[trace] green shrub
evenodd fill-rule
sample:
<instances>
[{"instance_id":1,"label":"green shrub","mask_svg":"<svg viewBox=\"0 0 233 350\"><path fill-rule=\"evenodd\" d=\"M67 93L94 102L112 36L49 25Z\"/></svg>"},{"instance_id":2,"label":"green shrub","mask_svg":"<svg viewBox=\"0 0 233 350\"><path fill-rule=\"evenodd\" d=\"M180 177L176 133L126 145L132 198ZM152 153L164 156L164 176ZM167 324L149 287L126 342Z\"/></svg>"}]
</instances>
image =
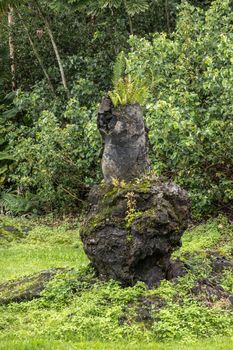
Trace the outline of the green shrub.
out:
<instances>
[{"instance_id":1,"label":"green shrub","mask_svg":"<svg viewBox=\"0 0 233 350\"><path fill-rule=\"evenodd\" d=\"M233 167L233 129L232 116L233 110L232 97L233 93L232 42L233 38L232 25L233 14L231 10L229 0L215 0L207 11L196 8L186 2L182 3L176 30L170 39L164 34L155 34L152 41L131 37L132 52L128 55L128 68L132 75L147 79L152 98L146 107L146 121L150 129L151 157L153 166L156 171L173 177L177 182L188 189L191 195L196 213L210 210L216 204L228 203L233 197L232 177Z\"/></svg>"},{"instance_id":2,"label":"green shrub","mask_svg":"<svg viewBox=\"0 0 233 350\"><path fill-rule=\"evenodd\" d=\"M35 120L36 113L34 107L30 107L35 111L30 113L30 108L28 108L27 115L30 121L29 125L22 125L13 129L8 135L9 151L14 157L15 161L14 166L14 171L8 175L8 180L12 188L17 188L20 196L28 199L31 203L30 210L34 208L40 211L45 211L65 208L69 210L81 203L88 186L98 177L99 162L100 142L95 120L96 105L89 109L80 106L79 102L72 96L67 103L61 115L56 114L52 112L52 107L48 110L38 111L38 116ZM33 98L38 95L31 94L31 105L34 104Z\"/></svg>"}]
</instances>

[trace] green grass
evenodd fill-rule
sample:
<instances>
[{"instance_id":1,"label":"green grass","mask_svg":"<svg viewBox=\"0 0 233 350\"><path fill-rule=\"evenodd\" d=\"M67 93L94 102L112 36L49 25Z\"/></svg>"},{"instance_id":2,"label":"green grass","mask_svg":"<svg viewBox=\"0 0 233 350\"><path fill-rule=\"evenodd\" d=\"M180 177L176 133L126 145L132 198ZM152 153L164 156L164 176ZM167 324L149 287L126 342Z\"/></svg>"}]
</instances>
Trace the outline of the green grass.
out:
<instances>
[{"instance_id":1,"label":"green grass","mask_svg":"<svg viewBox=\"0 0 233 350\"><path fill-rule=\"evenodd\" d=\"M0 282L13 279L36 272L50 268L57 267L78 268L88 263L88 260L83 250L80 240L78 227L75 229L70 229L68 224L64 222L64 223L57 227L43 225L31 220L17 218L17 219L6 217L0 217L3 225L16 227L20 230L25 226L30 228L29 234L19 241L13 241L6 244L0 245Z\"/></svg>"},{"instance_id":2,"label":"green grass","mask_svg":"<svg viewBox=\"0 0 233 350\"><path fill-rule=\"evenodd\" d=\"M51 340L11 340L3 341L0 345L0 350L232 350L233 346L233 338L218 338L206 341L201 341L194 343L185 344L179 343L164 344L154 343L146 344L142 343L138 344L122 343L116 344L92 342L78 343L69 343Z\"/></svg>"},{"instance_id":3,"label":"green grass","mask_svg":"<svg viewBox=\"0 0 233 350\"><path fill-rule=\"evenodd\" d=\"M19 244L10 246L7 248L0 247L0 282L4 282L4 281L17 278L21 276L26 275L53 267L61 267L78 268L84 264L87 264L88 261L82 249L69 246L57 245L52 246L40 245Z\"/></svg>"},{"instance_id":4,"label":"green grass","mask_svg":"<svg viewBox=\"0 0 233 350\"><path fill-rule=\"evenodd\" d=\"M222 237L226 237L232 235L233 231L233 228L230 228L226 218L221 216L214 220L210 220L206 223L197 226L193 228L186 231L182 238L182 246L180 250L175 253L182 255L186 253L192 253L205 251L209 248L214 247L220 241Z\"/></svg>"},{"instance_id":5,"label":"green grass","mask_svg":"<svg viewBox=\"0 0 233 350\"><path fill-rule=\"evenodd\" d=\"M233 318L232 311L223 300L213 301L211 305L207 305L204 294L197 298L189 292L199 278L211 278L211 254L222 254L223 250L228 253L227 258L232 260L231 251L233 244L232 228L225 218L218 218L188 230L183 237L183 248L174 254L186 261L190 267L188 273L174 282L162 281L160 287L148 290L142 282L133 287L123 288L114 281L104 282L93 278L92 270L86 268L88 263L80 241L78 228L72 228L66 223L56 227L48 226L25 220L7 219L7 224L15 226L27 225L32 227L29 235L22 239L4 243L0 248L0 282L9 280L53 267L75 268L57 276L48 285L41 298L27 302L11 304L7 306L0 306L0 350L51 350L92 350L137 350L233 350ZM144 309L139 302L140 298L160 298L165 305L161 308L151 307L150 312L153 320L138 320L138 316ZM233 292L233 277L231 271L227 270L214 279L228 291ZM125 320L121 324L120 319Z\"/></svg>"}]
</instances>

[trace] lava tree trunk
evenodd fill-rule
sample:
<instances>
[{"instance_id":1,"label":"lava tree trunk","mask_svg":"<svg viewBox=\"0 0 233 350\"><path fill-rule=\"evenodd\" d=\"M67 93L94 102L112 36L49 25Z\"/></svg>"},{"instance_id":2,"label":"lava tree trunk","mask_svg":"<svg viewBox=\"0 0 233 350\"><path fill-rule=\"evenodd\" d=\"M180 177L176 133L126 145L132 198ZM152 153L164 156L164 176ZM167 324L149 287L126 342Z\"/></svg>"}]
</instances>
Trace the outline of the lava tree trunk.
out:
<instances>
[{"instance_id":1,"label":"lava tree trunk","mask_svg":"<svg viewBox=\"0 0 233 350\"><path fill-rule=\"evenodd\" d=\"M164 182L155 175L149 173L148 149L147 135L140 106L136 104L124 106L114 109L109 98L103 98L98 115L98 127L102 136L104 148L102 159L102 168L105 184L93 188L89 196L90 208L85 220L81 229L81 238L84 245L84 249L91 261L99 276L105 279L114 279L119 281L124 285L132 285L138 281L143 281L150 287L158 284L163 279L174 277L174 265L170 259L172 252L181 245L181 237L187 226L190 213L190 203L186 192L171 181Z\"/></svg>"},{"instance_id":2,"label":"lava tree trunk","mask_svg":"<svg viewBox=\"0 0 233 350\"><path fill-rule=\"evenodd\" d=\"M137 104L123 106L117 109L113 108L111 101L107 98L103 98L98 115L98 127L102 137L104 146L104 150L102 158L102 170L104 177L106 183L111 183L113 179L129 181L141 176L149 169L147 133L146 132L141 107Z\"/></svg>"}]
</instances>

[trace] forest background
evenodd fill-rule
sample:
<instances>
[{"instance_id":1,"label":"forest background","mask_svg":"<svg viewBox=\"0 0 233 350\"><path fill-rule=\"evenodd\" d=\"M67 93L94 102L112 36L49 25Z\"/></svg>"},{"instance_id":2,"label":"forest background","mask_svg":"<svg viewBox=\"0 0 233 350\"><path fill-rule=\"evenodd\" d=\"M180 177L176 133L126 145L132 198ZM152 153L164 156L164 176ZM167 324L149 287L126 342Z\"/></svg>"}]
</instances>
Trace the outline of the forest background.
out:
<instances>
[{"instance_id":1,"label":"forest background","mask_svg":"<svg viewBox=\"0 0 233 350\"><path fill-rule=\"evenodd\" d=\"M127 74L143 79L148 89L148 97L143 101L144 115L149 131L151 164L154 171L174 180L189 191L193 205L193 214L198 218L222 210L229 213L232 204L233 144L232 104L233 64L232 48L233 36L232 27L233 23L232 2L228 0L203 1L155 0L114 0L84 1L74 0L30 1L4 0L0 2L1 20L0 37L1 65L0 80L1 88L0 112L1 116L0 147L0 181L1 191L0 204L2 213L24 214L29 212L37 215L53 212L69 214L80 208L91 185L100 181L101 142L96 126L96 114L101 97L111 89L114 64L123 50L127 63Z\"/></svg>"}]
</instances>

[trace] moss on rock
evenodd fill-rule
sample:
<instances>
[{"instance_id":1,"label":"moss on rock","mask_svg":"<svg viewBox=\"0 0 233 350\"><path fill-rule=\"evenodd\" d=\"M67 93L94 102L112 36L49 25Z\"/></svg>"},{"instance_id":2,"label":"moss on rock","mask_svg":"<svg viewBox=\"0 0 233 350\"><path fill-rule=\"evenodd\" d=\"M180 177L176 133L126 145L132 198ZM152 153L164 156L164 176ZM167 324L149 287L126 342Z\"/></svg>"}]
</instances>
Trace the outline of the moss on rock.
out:
<instances>
[{"instance_id":1,"label":"moss on rock","mask_svg":"<svg viewBox=\"0 0 233 350\"><path fill-rule=\"evenodd\" d=\"M41 293L45 288L47 284L56 274L64 272L64 269L60 268L54 268L39 272L26 277L20 278L20 279L1 284L0 287L0 305L3 305L15 302L29 301L36 298L40 297Z\"/></svg>"},{"instance_id":2,"label":"moss on rock","mask_svg":"<svg viewBox=\"0 0 233 350\"><path fill-rule=\"evenodd\" d=\"M12 226L6 226L2 225L1 227L0 225L0 245L8 243L12 241L18 241L24 237L24 233L17 228Z\"/></svg>"},{"instance_id":3,"label":"moss on rock","mask_svg":"<svg viewBox=\"0 0 233 350\"><path fill-rule=\"evenodd\" d=\"M81 230L81 237L84 244L84 249L98 272L104 276L117 279L127 284L131 284L138 280L148 280L152 277L142 277L150 270L158 263L158 279L165 276L170 256L173 250L180 246L180 238L187 225L190 209L190 204L186 192L171 182L163 182L153 174L127 183L123 181L114 180L112 185L95 187L90 195L90 208Z\"/></svg>"}]
</instances>

